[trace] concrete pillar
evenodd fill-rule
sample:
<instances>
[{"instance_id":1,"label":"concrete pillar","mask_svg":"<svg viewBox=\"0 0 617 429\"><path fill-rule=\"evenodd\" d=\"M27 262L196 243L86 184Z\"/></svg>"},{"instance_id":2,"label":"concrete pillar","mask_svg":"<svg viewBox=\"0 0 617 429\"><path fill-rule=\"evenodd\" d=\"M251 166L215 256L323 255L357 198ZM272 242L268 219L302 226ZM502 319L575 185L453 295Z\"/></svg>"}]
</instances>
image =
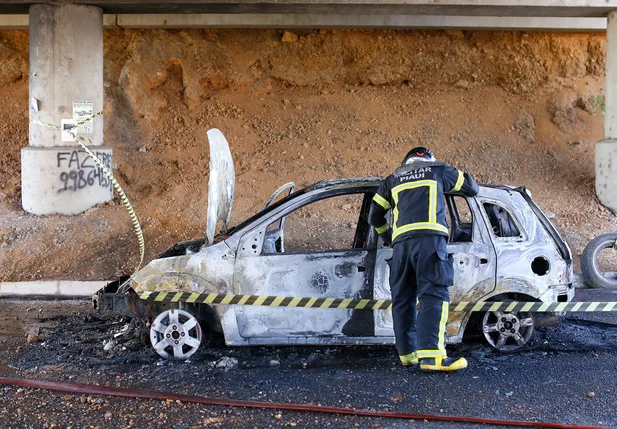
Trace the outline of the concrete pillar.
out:
<instances>
[{"instance_id":1,"label":"concrete pillar","mask_svg":"<svg viewBox=\"0 0 617 429\"><path fill-rule=\"evenodd\" d=\"M79 120L90 113L103 110L103 14L100 8L88 6L55 4L51 5L32 5L29 10L30 52L29 76L30 118L59 126L66 122ZM22 205L24 210L36 214L78 214L97 204L109 201L112 197L112 185L75 141L71 141L58 130L31 123L29 130L29 147L22 149ZM103 146L103 117L99 116L79 129L78 134L92 140L91 150L111 169L112 163L112 150Z\"/></svg>"},{"instance_id":2,"label":"concrete pillar","mask_svg":"<svg viewBox=\"0 0 617 429\"><path fill-rule=\"evenodd\" d=\"M606 77L605 100L605 139L596 144L595 162L596 176L596 193L601 203L610 209L613 213L617 213L617 10L608 13L607 28Z\"/></svg>"}]
</instances>

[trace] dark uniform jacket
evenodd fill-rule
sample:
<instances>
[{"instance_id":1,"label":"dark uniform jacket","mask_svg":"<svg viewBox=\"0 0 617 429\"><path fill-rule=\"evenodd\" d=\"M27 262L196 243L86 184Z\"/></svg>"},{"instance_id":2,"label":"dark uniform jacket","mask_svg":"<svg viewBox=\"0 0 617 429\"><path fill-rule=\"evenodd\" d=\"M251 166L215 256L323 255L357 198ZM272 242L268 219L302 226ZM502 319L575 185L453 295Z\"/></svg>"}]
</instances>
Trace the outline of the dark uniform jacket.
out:
<instances>
[{"instance_id":1,"label":"dark uniform jacket","mask_svg":"<svg viewBox=\"0 0 617 429\"><path fill-rule=\"evenodd\" d=\"M480 188L468 173L464 173L445 163L421 161L413 161L412 163L399 167L394 173L382 181L374 197L369 216L369 222L381 235L390 229L386 219L386 213L392 209L392 242L395 243L409 237L424 235L439 235L448 236L448 225L446 219L444 192L462 194L466 196L474 196L478 194Z\"/></svg>"}]
</instances>

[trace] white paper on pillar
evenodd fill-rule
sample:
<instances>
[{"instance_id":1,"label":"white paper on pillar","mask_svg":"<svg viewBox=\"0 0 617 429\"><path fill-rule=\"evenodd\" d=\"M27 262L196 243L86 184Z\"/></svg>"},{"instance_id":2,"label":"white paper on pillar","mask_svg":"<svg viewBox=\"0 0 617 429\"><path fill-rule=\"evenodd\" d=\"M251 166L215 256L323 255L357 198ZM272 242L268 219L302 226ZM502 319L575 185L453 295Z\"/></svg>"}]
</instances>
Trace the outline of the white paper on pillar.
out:
<instances>
[{"instance_id":1,"label":"white paper on pillar","mask_svg":"<svg viewBox=\"0 0 617 429\"><path fill-rule=\"evenodd\" d=\"M73 119L78 123L87 119L91 118L85 122L78 127L76 132L82 134L93 134L93 119L92 117L94 113L93 105L93 101L87 101L73 100Z\"/></svg>"},{"instance_id":2,"label":"white paper on pillar","mask_svg":"<svg viewBox=\"0 0 617 429\"><path fill-rule=\"evenodd\" d=\"M68 132L75 127L77 123L75 120L71 119L62 119L61 122L61 138L62 142L74 142L75 140L73 136Z\"/></svg>"}]
</instances>

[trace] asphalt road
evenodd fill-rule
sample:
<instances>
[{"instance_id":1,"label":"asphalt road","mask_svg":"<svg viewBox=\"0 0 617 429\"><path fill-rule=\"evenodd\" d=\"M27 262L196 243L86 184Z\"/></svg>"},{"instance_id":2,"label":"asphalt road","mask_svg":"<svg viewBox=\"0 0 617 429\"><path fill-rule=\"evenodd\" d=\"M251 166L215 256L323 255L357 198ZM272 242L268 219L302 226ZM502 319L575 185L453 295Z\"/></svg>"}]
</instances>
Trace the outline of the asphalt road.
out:
<instances>
[{"instance_id":1,"label":"asphalt road","mask_svg":"<svg viewBox=\"0 0 617 429\"><path fill-rule=\"evenodd\" d=\"M617 427L617 313L570 314L556 327L538 329L530 348L513 354L499 354L479 341L448 348L451 355L465 355L470 363L469 369L455 373L425 373L400 367L394 347L282 347L234 348L218 347L201 350L188 362L182 363L161 360L151 349L134 341L121 343L109 352L103 351L103 342L120 329L123 324L83 315L89 311L84 307L81 315L46 319L57 321L58 327L44 329L48 338L43 342L18 346L19 350L7 350L16 343L3 339L5 350L0 353L0 375L8 376L83 382L215 397L272 402L285 402L413 413L463 416ZM223 427L246 428L260 427L463 428L488 427L477 425L327 415L323 414L195 405L147 400L80 396L11 387L0 387L0 428L42 427L146 427L159 428ZM577 301L617 301L617 291L578 290Z\"/></svg>"}]
</instances>

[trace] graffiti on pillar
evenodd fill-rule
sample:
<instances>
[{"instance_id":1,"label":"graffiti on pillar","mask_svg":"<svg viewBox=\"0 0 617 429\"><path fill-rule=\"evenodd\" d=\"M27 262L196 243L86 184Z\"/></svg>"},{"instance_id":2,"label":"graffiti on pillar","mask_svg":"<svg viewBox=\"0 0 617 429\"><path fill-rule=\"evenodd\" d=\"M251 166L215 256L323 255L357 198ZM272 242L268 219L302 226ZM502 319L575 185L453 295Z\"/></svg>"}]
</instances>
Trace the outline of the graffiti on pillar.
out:
<instances>
[{"instance_id":1,"label":"graffiti on pillar","mask_svg":"<svg viewBox=\"0 0 617 429\"><path fill-rule=\"evenodd\" d=\"M112 183L104 174L100 168L94 162L83 149L75 149L75 150L57 153L57 166L59 170L59 176L60 186L57 193L68 192L75 192L82 189L93 186L112 189ZM101 160L104 166L111 171L112 155L107 152L93 151L97 158Z\"/></svg>"}]
</instances>

